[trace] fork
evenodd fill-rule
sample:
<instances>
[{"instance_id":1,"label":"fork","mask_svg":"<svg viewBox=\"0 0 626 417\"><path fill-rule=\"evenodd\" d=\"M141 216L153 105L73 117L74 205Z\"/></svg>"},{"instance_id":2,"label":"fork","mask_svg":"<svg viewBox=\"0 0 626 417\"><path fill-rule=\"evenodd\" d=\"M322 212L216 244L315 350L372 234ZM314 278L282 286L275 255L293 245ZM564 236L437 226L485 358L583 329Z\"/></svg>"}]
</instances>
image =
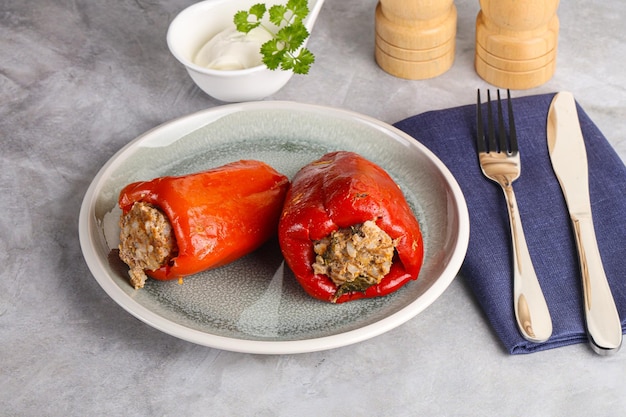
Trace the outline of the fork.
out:
<instances>
[{"instance_id":1,"label":"fork","mask_svg":"<svg viewBox=\"0 0 626 417\"><path fill-rule=\"evenodd\" d=\"M507 203L512 243L514 310L518 328L524 338L533 342L543 342L552 335L552 322L548 308L534 269L525 238L512 183L519 178L521 166L511 100L510 91L507 89L508 119L508 139L505 126L500 91L497 89L497 101L498 123L497 136L490 91L487 89L487 133L484 128L480 90L477 92L477 149L480 166L485 177L499 184L503 190Z\"/></svg>"}]
</instances>

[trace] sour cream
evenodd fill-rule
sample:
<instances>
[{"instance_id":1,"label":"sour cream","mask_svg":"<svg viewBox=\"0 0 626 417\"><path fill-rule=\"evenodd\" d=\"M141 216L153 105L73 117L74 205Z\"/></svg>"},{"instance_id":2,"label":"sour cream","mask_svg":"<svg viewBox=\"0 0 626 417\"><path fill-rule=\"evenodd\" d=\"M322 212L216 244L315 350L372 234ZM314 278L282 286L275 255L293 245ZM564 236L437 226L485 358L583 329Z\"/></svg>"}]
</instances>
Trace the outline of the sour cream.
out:
<instances>
[{"instance_id":1,"label":"sour cream","mask_svg":"<svg viewBox=\"0 0 626 417\"><path fill-rule=\"evenodd\" d=\"M254 67L262 64L262 56L260 52L261 45L273 37L265 30L261 28L256 28L252 30L247 34L239 32L233 27L229 27L216 35L205 44L196 55L194 63L200 66L212 69L221 70L236 70Z\"/></svg>"}]
</instances>

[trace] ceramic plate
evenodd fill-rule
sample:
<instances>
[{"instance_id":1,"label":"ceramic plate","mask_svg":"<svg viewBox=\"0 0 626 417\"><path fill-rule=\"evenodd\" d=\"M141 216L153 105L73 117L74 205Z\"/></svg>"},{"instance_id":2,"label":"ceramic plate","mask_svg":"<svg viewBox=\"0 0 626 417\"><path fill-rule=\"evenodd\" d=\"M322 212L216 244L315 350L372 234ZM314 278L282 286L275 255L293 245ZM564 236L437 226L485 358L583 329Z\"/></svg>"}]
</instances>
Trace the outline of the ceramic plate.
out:
<instances>
[{"instance_id":1,"label":"ceramic plate","mask_svg":"<svg viewBox=\"0 0 626 417\"><path fill-rule=\"evenodd\" d=\"M466 252L469 235L469 221L465 201L457 183L445 166L418 141L389 125L362 115L338 109L288 102L269 101L220 106L178 119L158 127L133 140L109 160L96 176L84 197L79 220L80 241L85 259L94 277L110 297L130 313L151 326L176 337L199 344L231 351L266 354L300 353L340 347L379 335L413 318L441 295L457 274ZM186 278L183 283L148 280L144 289L134 290L127 280L127 269L117 256L119 209L116 204L119 192L127 183L161 176L191 173L241 159L259 159L291 177L304 165L333 150L354 151L382 166L402 188L422 227L425 247L424 264L418 278L389 296L334 305L312 299L298 285L290 270L284 264L277 242L272 240L253 253L227 266Z\"/></svg>"}]
</instances>

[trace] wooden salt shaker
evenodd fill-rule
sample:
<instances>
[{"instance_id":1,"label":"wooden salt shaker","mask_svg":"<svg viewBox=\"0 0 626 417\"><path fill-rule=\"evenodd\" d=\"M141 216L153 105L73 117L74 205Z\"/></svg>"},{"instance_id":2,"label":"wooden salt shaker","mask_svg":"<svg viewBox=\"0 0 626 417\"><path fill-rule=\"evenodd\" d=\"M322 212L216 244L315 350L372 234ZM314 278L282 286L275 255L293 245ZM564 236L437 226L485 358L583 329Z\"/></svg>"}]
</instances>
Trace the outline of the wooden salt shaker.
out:
<instances>
[{"instance_id":1,"label":"wooden salt shaker","mask_svg":"<svg viewBox=\"0 0 626 417\"><path fill-rule=\"evenodd\" d=\"M527 89L539 86L549 80L555 72L559 26L557 11L559 0L480 0L481 9L476 20L476 36L475 69L482 78L497 87L515 89Z\"/></svg>"},{"instance_id":2,"label":"wooden salt shaker","mask_svg":"<svg viewBox=\"0 0 626 417\"><path fill-rule=\"evenodd\" d=\"M376 37L375 42L375 57L378 64L382 69L395 76L407 79L425 79L437 76L448 70L454 61L457 12L453 0L380 0L376 7L375 20Z\"/></svg>"}]
</instances>

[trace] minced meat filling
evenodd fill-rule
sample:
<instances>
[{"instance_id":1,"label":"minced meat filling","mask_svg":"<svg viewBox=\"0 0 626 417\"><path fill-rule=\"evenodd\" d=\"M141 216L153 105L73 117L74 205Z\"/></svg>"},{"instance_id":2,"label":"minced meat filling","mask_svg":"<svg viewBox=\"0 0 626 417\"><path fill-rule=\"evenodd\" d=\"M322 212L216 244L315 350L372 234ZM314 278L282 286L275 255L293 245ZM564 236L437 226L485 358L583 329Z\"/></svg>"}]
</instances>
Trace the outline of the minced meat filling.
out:
<instances>
[{"instance_id":1,"label":"minced meat filling","mask_svg":"<svg viewBox=\"0 0 626 417\"><path fill-rule=\"evenodd\" d=\"M390 270L394 254L395 243L388 234L378 227L374 221L368 221L345 229L340 229L334 232L329 236L313 243L316 257L313 269L315 273L327 275L338 287L339 293L351 291L363 291L369 287L379 283Z\"/></svg>"},{"instance_id":2,"label":"minced meat filling","mask_svg":"<svg viewBox=\"0 0 626 417\"><path fill-rule=\"evenodd\" d=\"M155 270L166 264L176 254L177 248L175 238L170 224L165 214L150 204L142 202L136 202L129 211L120 217L120 238L119 253L120 259L130 267L129 275L131 284L136 288L143 288L146 278L145 270Z\"/></svg>"}]
</instances>

